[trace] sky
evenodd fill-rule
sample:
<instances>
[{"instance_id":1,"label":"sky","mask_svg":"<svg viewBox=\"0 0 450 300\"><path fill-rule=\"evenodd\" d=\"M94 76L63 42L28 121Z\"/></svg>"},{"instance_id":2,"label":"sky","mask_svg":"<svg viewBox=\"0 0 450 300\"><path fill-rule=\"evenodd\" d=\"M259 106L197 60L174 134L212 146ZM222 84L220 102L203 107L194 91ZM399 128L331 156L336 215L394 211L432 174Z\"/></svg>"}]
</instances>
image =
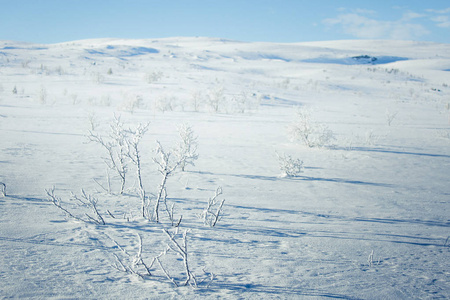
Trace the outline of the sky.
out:
<instances>
[{"instance_id":1,"label":"sky","mask_svg":"<svg viewBox=\"0 0 450 300\"><path fill-rule=\"evenodd\" d=\"M352 39L388 39L426 41L442 43L450 43L450 0L412 0L390 1L382 0L372 1L350 0L206 0L38 0L0 0L0 40L9 40L48 44L85 39L104 38L154 39L168 37L195 36L212 37L252 42L256 41L289 43L298 42Z\"/></svg>"}]
</instances>

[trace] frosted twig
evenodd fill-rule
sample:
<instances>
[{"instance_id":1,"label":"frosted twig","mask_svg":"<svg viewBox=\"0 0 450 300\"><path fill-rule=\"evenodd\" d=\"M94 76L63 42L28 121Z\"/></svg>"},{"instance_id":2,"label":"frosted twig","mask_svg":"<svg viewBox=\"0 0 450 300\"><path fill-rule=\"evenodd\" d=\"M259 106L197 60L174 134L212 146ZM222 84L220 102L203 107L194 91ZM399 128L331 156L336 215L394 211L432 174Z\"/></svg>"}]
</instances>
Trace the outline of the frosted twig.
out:
<instances>
[{"instance_id":1,"label":"frosted twig","mask_svg":"<svg viewBox=\"0 0 450 300\"><path fill-rule=\"evenodd\" d=\"M208 201L207 206L203 211L201 215L204 224L210 226L210 227L214 227L221 217L223 205L225 200L220 201L219 203L217 197L221 195L222 193L222 188L218 187L215 192L215 193L214 197L210 198ZM216 208L214 212L214 206L217 206L217 210Z\"/></svg>"},{"instance_id":2,"label":"frosted twig","mask_svg":"<svg viewBox=\"0 0 450 300\"><path fill-rule=\"evenodd\" d=\"M181 141L178 146L179 147L175 150L175 154L176 154L180 163L181 171L185 172L185 168L187 164L194 166L194 161L198 159L197 148L198 145L196 136L194 136L194 133L191 127L187 124L182 124L178 129L178 131Z\"/></svg>"},{"instance_id":3,"label":"frosted twig","mask_svg":"<svg viewBox=\"0 0 450 300\"><path fill-rule=\"evenodd\" d=\"M94 197L88 194L87 195L83 189L81 191L82 195L80 199L76 194L72 193L72 199L76 200L80 202L91 209L96 217L97 218L95 218L91 216L86 213L85 215L91 220L95 223L99 224L100 225L104 225L106 224L104 219L99 212L97 208L97 204L98 200Z\"/></svg>"},{"instance_id":4,"label":"frosted twig","mask_svg":"<svg viewBox=\"0 0 450 300\"><path fill-rule=\"evenodd\" d=\"M45 190L47 195L48 195L50 202L51 202L58 208L64 212L70 217L75 219L79 221L88 223L87 221L80 218L74 215L66 209L65 208L61 206L61 198L56 196L54 192L55 192L55 188L54 185L51 189L47 190L48 189Z\"/></svg>"},{"instance_id":5,"label":"frosted twig","mask_svg":"<svg viewBox=\"0 0 450 300\"><path fill-rule=\"evenodd\" d=\"M109 158L105 160L105 164L111 169L115 171L119 176L121 180L120 194L123 194L125 186L126 180L127 167L126 154L126 150L125 143L127 136L119 117L115 117L113 121L110 125L111 130L110 137L110 141L105 141L104 138L90 130L88 136L87 136L90 141L95 142L99 144L107 150Z\"/></svg>"},{"instance_id":6,"label":"frosted twig","mask_svg":"<svg viewBox=\"0 0 450 300\"><path fill-rule=\"evenodd\" d=\"M158 224L159 222L159 207L160 203L164 198L166 194L166 190L165 188L168 177L172 174L179 165L180 161L173 162L170 158L171 156L171 152L165 152L162 146L158 140L157 143L157 148L156 153L160 156L152 159L159 167L158 171L160 172L163 178L160 185L153 212L153 216Z\"/></svg>"},{"instance_id":7,"label":"frosted twig","mask_svg":"<svg viewBox=\"0 0 450 300\"><path fill-rule=\"evenodd\" d=\"M163 229L163 231L171 241L173 246L169 245L168 245L172 251L173 251L179 255L183 260L184 265L186 274L186 279L183 285L184 285L190 284L197 288L197 284L195 276L190 270L189 265L188 259L187 240L187 231L186 229L183 233L182 240L183 244L181 245L175 240L175 236L178 232L179 227L177 227L173 235L172 235L165 229Z\"/></svg>"},{"instance_id":8,"label":"frosted twig","mask_svg":"<svg viewBox=\"0 0 450 300\"><path fill-rule=\"evenodd\" d=\"M5 197L6 197L6 184L2 182L0 182L0 191L2 196Z\"/></svg>"},{"instance_id":9,"label":"frosted twig","mask_svg":"<svg viewBox=\"0 0 450 300\"><path fill-rule=\"evenodd\" d=\"M373 249L369 255L368 260L369 267L371 267L373 264L373 260L374 252Z\"/></svg>"},{"instance_id":10,"label":"frosted twig","mask_svg":"<svg viewBox=\"0 0 450 300\"><path fill-rule=\"evenodd\" d=\"M129 129L126 131L133 136L131 139L125 139L125 144L126 150L125 154L131 161L135 165L136 171L136 177L138 181L138 186L139 196L141 200L141 207L142 217L146 218L145 214L146 210L146 201L145 192L142 181L141 158L139 150L139 144L143 136L148 129L149 123L145 124L146 125L139 124L135 130Z\"/></svg>"}]
</instances>

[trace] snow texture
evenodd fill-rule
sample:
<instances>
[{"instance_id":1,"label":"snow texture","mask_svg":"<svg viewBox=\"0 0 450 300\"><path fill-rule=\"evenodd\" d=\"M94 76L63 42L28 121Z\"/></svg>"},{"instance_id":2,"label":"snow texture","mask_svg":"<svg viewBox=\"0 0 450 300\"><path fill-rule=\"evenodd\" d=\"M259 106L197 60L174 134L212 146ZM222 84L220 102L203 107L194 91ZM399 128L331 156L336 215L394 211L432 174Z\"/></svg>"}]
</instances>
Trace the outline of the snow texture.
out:
<instances>
[{"instance_id":1,"label":"snow texture","mask_svg":"<svg viewBox=\"0 0 450 300\"><path fill-rule=\"evenodd\" d=\"M170 38L155 40L98 39L43 45L0 40L0 181L6 185L6 196L0 195L0 298L113 299L330 299L449 299L450 204L450 45L407 41L337 41L289 44L247 43L208 38ZM196 288L189 286L175 287L154 264L151 276L138 277L113 267L124 252L136 255L142 237L142 259L156 257L170 243L162 230L173 230L164 210L160 211L160 224L143 218L133 163L129 164L124 194L120 195L120 179L103 163L108 153L97 143L88 142L89 130L107 137L115 115L129 128L151 122L139 145L141 175L151 211L162 177L153 161L157 140L168 151L180 143L177 128L182 124L188 123L196 136L198 159L183 172L177 170L167 178L164 197L176 221L181 215L180 232L185 232L189 256L178 258L170 251L160 259L177 283L185 280L181 260L189 259L189 269L199 278L210 278ZM309 147L289 139L288 130L299 107L307 107L314 124L322 124L334 133L333 146ZM96 208L105 220L105 225L82 222L68 217L50 202L46 193L53 186L64 207L76 213L82 213L80 205L71 200L71 192L80 196L81 189L96 199ZM201 216L219 186L223 192L220 222L213 227L205 226ZM277 152L302 160L302 172L293 177L281 176ZM108 177L112 192L107 192Z\"/></svg>"}]
</instances>

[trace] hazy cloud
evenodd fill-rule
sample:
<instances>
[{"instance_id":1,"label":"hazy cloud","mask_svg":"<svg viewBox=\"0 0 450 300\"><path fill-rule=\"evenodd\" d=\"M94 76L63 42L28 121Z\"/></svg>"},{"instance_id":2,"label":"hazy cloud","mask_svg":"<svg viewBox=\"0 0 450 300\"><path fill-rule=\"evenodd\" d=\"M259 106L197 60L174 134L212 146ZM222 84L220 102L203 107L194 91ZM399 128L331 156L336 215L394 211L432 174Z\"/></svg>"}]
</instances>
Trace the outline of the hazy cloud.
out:
<instances>
[{"instance_id":1,"label":"hazy cloud","mask_svg":"<svg viewBox=\"0 0 450 300\"><path fill-rule=\"evenodd\" d=\"M420 18L426 17L428 15L423 14L415 13L417 12L408 11L404 13L401 20L403 21L407 21Z\"/></svg>"},{"instance_id":2,"label":"hazy cloud","mask_svg":"<svg viewBox=\"0 0 450 300\"><path fill-rule=\"evenodd\" d=\"M427 9L426 11L431 13L442 14L449 14L450 12L450 7L448 8L439 10L433 9Z\"/></svg>"},{"instance_id":3,"label":"hazy cloud","mask_svg":"<svg viewBox=\"0 0 450 300\"><path fill-rule=\"evenodd\" d=\"M450 28L450 20L449 16L435 16L437 17L432 17L431 20L437 23L436 26L444 28Z\"/></svg>"},{"instance_id":4,"label":"hazy cloud","mask_svg":"<svg viewBox=\"0 0 450 300\"><path fill-rule=\"evenodd\" d=\"M427 9L426 11L432 14L430 18L432 21L436 23L436 26L443 28L450 28L450 7L448 8L439 10L433 9Z\"/></svg>"},{"instance_id":5,"label":"hazy cloud","mask_svg":"<svg viewBox=\"0 0 450 300\"><path fill-rule=\"evenodd\" d=\"M323 23L328 26L337 26L341 28L343 32L358 38L377 39L381 38L396 39L414 39L430 33L425 27L420 24L409 22L413 20L424 17L423 15L412 12L405 12L401 19L396 21L389 21L379 20L364 15L360 13L353 13L341 14L336 17L323 20Z\"/></svg>"}]
</instances>

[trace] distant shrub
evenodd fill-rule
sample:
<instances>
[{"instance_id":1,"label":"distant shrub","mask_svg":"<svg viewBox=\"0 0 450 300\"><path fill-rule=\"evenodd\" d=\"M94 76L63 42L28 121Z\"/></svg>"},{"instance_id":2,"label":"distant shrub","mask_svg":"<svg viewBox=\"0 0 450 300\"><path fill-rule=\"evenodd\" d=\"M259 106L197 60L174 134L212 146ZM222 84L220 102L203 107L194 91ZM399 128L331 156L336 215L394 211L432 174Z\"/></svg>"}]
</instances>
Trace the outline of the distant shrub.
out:
<instances>
[{"instance_id":1,"label":"distant shrub","mask_svg":"<svg viewBox=\"0 0 450 300\"><path fill-rule=\"evenodd\" d=\"M280 155L276 152L279 162L280 169L282 172L282 177L294 177L299 176L299 174L303 172L303 161L299 159L293 158L289 155L284 154Z\"/></svg>"},{"instance_id":2,"label":"distant shrub","mask_svg":"<svg viewBox=\"0 0 450 300\"><path fill-rule=\"evenodd\" d=\"M309 110L303 108L297 110L295 120L289 125L288 129L288 133L292 141L299 141L303 143L309 147L321 147L330 146L335 139L334 134L326 125L318 123L313 122L311 119L311 114Z\"/></svg>"},{"instance_id":3,"label":"distant shrub","mask_svg":"<svg viewBox=\"0 0 450 300\"><path fill-rule=\"evenodd\" d=\"M156 72L149 73L145 75L145 79L149 84L157 82L161 80L163 76L163 73L160 71L154 71Z\"/></svg>"}]
</instances>

